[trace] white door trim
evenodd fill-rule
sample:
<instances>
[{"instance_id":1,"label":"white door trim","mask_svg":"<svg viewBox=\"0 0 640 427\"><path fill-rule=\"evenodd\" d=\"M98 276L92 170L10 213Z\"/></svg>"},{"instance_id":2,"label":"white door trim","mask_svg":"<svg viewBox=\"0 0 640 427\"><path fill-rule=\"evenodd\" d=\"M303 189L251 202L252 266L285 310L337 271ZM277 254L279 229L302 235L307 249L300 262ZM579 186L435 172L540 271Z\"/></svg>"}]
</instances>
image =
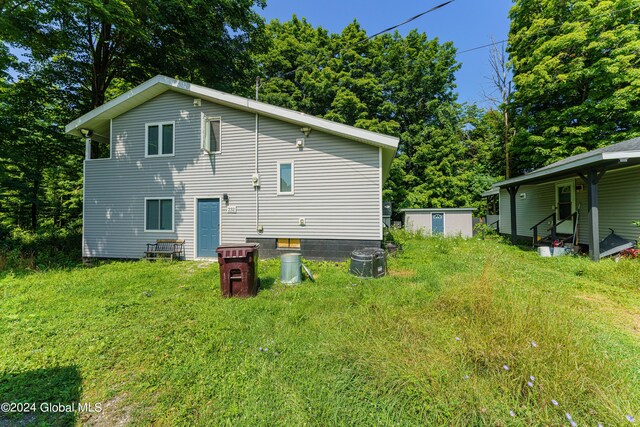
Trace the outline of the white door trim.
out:
<instances>
[{"instance_id":1,"label":"white door trim","mask_svg":"<svg viewBox=\"0 0 640 427\"><path fill-rule=\"evenodd\" d=\"M556 221L560 222L561 220L558 215L559 215L559 206L558 187L564 187L570 184L571 188L571 213L576 212L576 200L575 183L575 179L570 179L556 182L554 187L555 209ZM559 225L556 231L563 234L573 234L573 226L572 221L568 220L563 223Z\"/></svg>"}]
</instances>

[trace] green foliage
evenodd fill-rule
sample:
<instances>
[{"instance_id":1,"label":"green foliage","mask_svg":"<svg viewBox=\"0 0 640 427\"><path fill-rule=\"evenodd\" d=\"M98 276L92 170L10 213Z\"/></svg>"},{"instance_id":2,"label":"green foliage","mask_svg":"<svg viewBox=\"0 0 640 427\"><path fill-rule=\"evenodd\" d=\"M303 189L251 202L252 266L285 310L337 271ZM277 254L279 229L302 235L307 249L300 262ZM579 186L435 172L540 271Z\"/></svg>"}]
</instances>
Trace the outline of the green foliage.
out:
<instances>
[{"instance_id":1,"label":"green foliage","mask_svg":"<svg viewBox=\"0 0 640 427\"><path fill-rule=\"evenodd\" d=\"M47 218L55 227L78 228L82 210L82 187L81 168L84 150L75 140L64 135L63 125L72 118L65 102L67 97L63 90L56 86L50 74L38 71L0 90L0 179L0 193L4 202L0 205L0 222L7 226L35 229L43 224L42 219Z\"/></svg>"},{"instance_id":2,"label":"green foliage","mask_svg":"<svg viewBox=\"0 0 640 427\"><path fill-rule=\"evenodd\" d=\"M570 2L550 0L517 0L510 13L511 25L508 48L513 69L516 90L511 107L516 114L515 126L517 130L514 151L519 171L542 166L568 156L640 135L640 29L637 23L639 11L637 3L631 0L598 1L584 0Z\"/></svg>"},{"instance_id":3,"label":"green foliage","mask_svg":"<svg viewBox=\"0 0 640 427\"><path fill-rule=\"evenodd\" d=\"M251 53L262 46L263 20L253 8L266 6L264 0L243 0L231 2L195 0L182 1L146 0L128 0L106 1L95 0L51 1L40 0L25 2L11 0L0 6L6 25L0 28L0 39L13 45L26 49L35 63L48 64L64 87L75 92L78 112L85 112L104 103L113 79L126 79L129 83L138 84L156 74L164 74L226 90L247 86L247 71L252 69Z\"/></svg>"},{"instance_id":4,"label":"green foliage","mask_svg":"<svg viewBox=\"0 0 640 427\"><path fill-rule=\"evenodd\" d=\"M0 340L0 396L6 401L102 402L105 411L91 415L91 423L169 426L199 424L253 426L294 425L563 425L567 411L579 425L624 425L626 413L637 416L640 394L637 383L640 348L634 315L640 309L637 284L640 280L637 262L605 260L597 264L577 257L547 258L493 241L435 238L407 239L402 253L389 260L389 277L375 280L350 277L346 263L307 262L317 280L296 286L280 285L278 260L260 260L259 275L264 288L252 299L224 299L219 296L218 265L196 262L118 262L96 267L0 278L0 312L3 318ZM56 422L52 415L39 412L27 419L32 424L69 425L82 419ZM16 415L4 424L27 424L23 415ZM526 385L530 375L535 377L532 388Z\"/></svg>"},{"instance_id":5,"label":"green foliage","mask_svg":"<svg viewBox=\"0 0 640 427\"><path fill-rule=\"evenodd\" d=\"M81 233L65 229L60 229L48 226L41 229L38 234L18 228L13 228L11 232L0 230L0 277L10 272L17 273L76 267L81 264Z\"/></svg>"}]
</instances>

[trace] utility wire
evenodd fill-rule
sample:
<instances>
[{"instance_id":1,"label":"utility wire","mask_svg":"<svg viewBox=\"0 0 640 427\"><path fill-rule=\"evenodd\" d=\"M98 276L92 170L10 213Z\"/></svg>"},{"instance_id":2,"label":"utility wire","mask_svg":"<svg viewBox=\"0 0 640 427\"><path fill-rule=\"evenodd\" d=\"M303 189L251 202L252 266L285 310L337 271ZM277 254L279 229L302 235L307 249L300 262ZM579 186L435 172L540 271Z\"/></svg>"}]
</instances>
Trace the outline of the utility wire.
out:
<instances>
[{"instance_id":1,"label":"utility wire","mask_svg":"<svg viewBox=\"0 0 640 427\"><path fill-rule=\"evenodd\" d=\"M404 25L425 15L443 7L451 3L456 0L449 0L430 9L412 17L398 24L383 30L377 33L372 35L365 39L357 43L362 43L372 39L379 35L390 31L398 28Z\"/></svg>"},{"instance_id":2,"label":"utility wire","mask_svg":"<svg viewBox=\"0 0 640 427\"><path fill-rule=\"evenodd\" d=\"M640 2L638 4L624 8L620 9L614 11L606 12L584 19L570 22L580 23L587 22L602 16L609 15L614 15L621 12L635 9L640 7ZM509 39L505 39L499 41L467 49L457 52L457 55L494 46L495 45L507 43ZM553 30L561 28L566 22L555 26L549 27L543 30L536 32L532 34L534 36L541 35Z\"/></svg>"},{"instance_id":3,"label":"utility wire","mask_svg":"<svg viewBox=\"0 0 640 427\"><path fill-rule=\"evenodd\" d=\"M323 58L319 58L307 64L302 65L295 69L288 72L282 74L282 76L286 76L297 72L306 67L311 66L318 62L322 59L328 59L350 48L357 46L378 36L382 34L398 28L423 16L427 14L435 11L455 1L456 0L449 0L445 2L437 5L406 20L400 23L378 32L364 39L342 48L342 49Z\"/></svg>"}]
</instances>

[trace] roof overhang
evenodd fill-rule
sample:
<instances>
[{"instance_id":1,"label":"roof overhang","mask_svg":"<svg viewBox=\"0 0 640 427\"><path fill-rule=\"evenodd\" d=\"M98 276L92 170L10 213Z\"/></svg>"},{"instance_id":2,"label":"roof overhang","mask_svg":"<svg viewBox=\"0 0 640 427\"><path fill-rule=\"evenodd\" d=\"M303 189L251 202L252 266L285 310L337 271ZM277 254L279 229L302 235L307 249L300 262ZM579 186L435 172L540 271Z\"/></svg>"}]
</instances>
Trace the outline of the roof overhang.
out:
<instances>
[{"instance_id":1,"label":"roof overhang","mask_svg":"<svg viewBox=\"0 0 640 427\"><path fill-rule=\"evenodd\" d=\"M82 137L81 129L93 130L96 135L103 134L108 127L110 120L169 90L181 93L233 108L273 118L296 125L303 126L355 141L382 148L382 161L383 181L388 177L391 164L398 146L399 138L378 133L335 122L276 106L215 90L164 76L159 75L78 118L65 126L66 133L77 136Z\"/></svg>"},{"instance_id":2,"label":"roof overhang","mask_svg":"<svg viewBox=\"0 0 640 427\"><path fill-rule=\"evenodd\" d=\"M592 168L609 169L615 169L640 164L640 151L621 151L617 152L608 152L596 153L590 156L556 166L551 166L532 171L531 173L499 182L493 185L494 188L502 188L527 184L537 184L576 175Z\"/></svg>"},{"instance_id":3,"label":"roof overhang","mask_svg":"<svg viewBox=\"0 0 640 427\"><path fill-rule=\"evenodd\" d=\"M481 197L487 197L497 195L499 195L500 190L498 189L500 188L492 188L488 190L482 193L481 192Z\"/></svg>"}]
</instances>

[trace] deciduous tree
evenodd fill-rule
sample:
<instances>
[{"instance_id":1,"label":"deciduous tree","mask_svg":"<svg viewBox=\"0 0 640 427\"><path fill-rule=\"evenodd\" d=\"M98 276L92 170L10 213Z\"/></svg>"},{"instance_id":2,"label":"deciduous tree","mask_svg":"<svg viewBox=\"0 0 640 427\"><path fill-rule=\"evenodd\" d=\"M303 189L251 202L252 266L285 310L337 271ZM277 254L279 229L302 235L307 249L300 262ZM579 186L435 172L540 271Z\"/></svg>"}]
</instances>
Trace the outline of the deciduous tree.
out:
<instances>
[{"instance_id":1,"label":"deciduous tree","mask_svg":"<svg viewBox=\"0 0 640 427\"><path fill-rule=\"evenodd\" d=\"M628 0L599 1L595 0L560 1L556 0L516 0L510 13L511 23L508 49L513 67L515 91L512 105L517 115L515 126L517 130L514 149L517 160L517 168L521 171L547 164L567 156L640 135L640 27L638 23L640 7L636 1Z\"/></svg>"}]
</instances>

